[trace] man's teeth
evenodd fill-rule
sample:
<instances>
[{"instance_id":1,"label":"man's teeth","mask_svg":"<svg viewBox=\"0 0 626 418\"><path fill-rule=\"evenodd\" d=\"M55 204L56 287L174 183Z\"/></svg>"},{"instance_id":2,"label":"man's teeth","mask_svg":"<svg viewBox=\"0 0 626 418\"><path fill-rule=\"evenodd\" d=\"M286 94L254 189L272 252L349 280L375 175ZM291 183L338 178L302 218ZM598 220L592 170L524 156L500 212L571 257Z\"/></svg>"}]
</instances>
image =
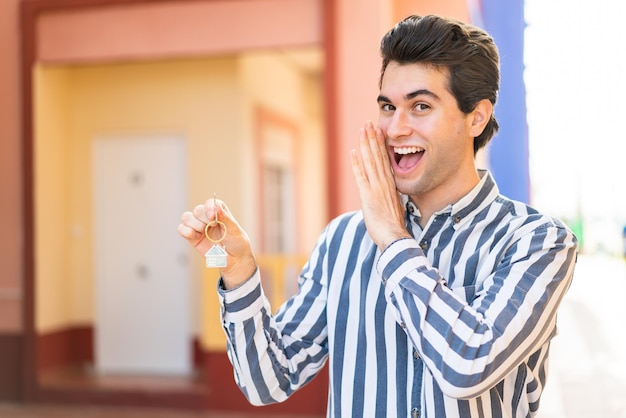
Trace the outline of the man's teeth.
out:
<instances>
[{"instance_id":1,"label":"man's teeth","mask_svg":"<svg viewBox=\"0 0 626 418\"><path fill-rule=\"evenodd\" d=\"M413 146L414 147L394 147L394 152L397 154L405 155L425 151L421 148Z\"/></svg>"}]
</instances>

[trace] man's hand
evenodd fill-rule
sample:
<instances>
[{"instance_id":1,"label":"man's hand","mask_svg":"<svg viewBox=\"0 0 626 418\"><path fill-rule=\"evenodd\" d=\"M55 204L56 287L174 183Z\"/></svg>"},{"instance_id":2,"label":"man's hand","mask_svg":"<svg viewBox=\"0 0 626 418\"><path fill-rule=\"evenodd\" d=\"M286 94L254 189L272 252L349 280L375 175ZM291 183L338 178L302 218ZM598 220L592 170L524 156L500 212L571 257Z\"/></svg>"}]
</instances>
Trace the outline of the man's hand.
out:
<instances>
[{"instance_id":1,"label":"man's hand","mask_svg":"<svg viewBox=\"0 0 626 418\"><path fill-rule=\"evenodd\" d=\"M252 276L256 269L256 260L247 235L222 201L214 199L208 199L205 204L196 206L192 212L184 212L177 229L180 235L186 239L203 256L215 243L207 239L205 235L205 227L209 224L208 234L213 239L219 239L224 233L223 228L226 227L226 233L223 240L218 243L227 251L227 267L220 269L224 285L228 289L236 287ZM217 219L224 225L214 222L217 213Z\"/></svg>"},{"instance_id":2,"label":"man's hand","mask_svg":"<svg viewBox=\"0 0 626 418\"><path fill-rule=\"evenodd\" d=\"M352 170L359 189L364 219L369 234L378 247L383 250L394 241L401 238L410 237L404 225L404 215L405 211L395 185L393 174L386 147L384 135L380 129L375 129L372 122L367 122L360 131L359 140L359 150L352 150L351 156Z\"/></svg>"}]
</instances>

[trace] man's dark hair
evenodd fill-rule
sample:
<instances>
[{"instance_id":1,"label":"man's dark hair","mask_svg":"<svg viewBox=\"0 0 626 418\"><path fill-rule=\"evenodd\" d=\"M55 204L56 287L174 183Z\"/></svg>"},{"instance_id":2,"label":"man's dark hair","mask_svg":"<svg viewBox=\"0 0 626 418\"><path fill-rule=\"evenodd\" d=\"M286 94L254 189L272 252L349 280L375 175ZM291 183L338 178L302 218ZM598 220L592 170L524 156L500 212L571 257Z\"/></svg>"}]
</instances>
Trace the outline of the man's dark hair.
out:
<instances>
[{"instance_id":1,"label":"man's dark hair","mask_svg":"<svg viewBox=\"0 0 626 418\"><path fill-rule=\"evenodd\" d=\"M456 99L459 108L465 115L474 110L479 100L488 99L495 106L499 88L499 54L492 37L477 27L452 19L429 15L424 17L410 16L401 21L384 36L381 42L382 66L380 84L389 62L396 62L400 65L418 63L428 64L438 68L448 69L448 89ZM474 139L474 153L487 144L498 130L498 124L493 113L483 132Z\"/></svg>"}]
</instances>

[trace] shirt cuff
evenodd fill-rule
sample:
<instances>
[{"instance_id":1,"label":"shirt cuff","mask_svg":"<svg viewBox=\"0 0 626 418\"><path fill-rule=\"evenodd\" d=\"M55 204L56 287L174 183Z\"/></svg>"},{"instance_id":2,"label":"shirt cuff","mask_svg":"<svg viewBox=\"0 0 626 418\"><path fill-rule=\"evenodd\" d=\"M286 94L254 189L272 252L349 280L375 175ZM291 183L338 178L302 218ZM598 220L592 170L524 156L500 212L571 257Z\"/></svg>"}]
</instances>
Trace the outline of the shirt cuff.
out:
<instances>
[{"instance_id":1,"label":"shirt cuff","mask_svg":"<svg viewBox=\"0 0 626 418\"><path fill-rule=\"evenodd\" d=\"M399 284L401 280L409 276L414 276L415 272L424 273L434 280L433 287L439 279L438 274L431 274L433 269L416 240L412 238L402 238L391 243L382 253L376 265L377 272L382 279L387 294L392 293L394 288Z\"/></svg>"},{"instance_id":2,"label":"shirt cuff","mask_svg":"<svg viewBox=\"0 0 626 418\"><path fill-rule=\"evenodd\" d=\"M257 268L253 275L248 279L238 286L232 289L225 289L223 285L222 279L218 280L217 287L218 297L222 310L223 322L240 322L250 318L260 311L264 306L265 299L261 284L259 269Z\"/></svg>"}]
</instances>

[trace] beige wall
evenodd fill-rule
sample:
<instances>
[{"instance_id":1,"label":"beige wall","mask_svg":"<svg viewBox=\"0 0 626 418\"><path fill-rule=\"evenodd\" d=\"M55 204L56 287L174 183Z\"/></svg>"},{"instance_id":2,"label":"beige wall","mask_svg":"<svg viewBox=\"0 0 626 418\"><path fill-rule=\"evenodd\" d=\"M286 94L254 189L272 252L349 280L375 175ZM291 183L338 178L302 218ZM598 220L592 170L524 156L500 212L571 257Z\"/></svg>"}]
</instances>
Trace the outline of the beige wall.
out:
<instances>
[{"instance_id":1,"label":"beige wall","mask_svg":"<svg viewBox=\"0 0 626 418\"><path fill-rule=\"evenodd\" d=\"M69 138L69 93L68 84L69 72L65 69L54 69L44 72L37 68L34 72L35 102L34 116L36 121L34 146L35 186L35 200L37 207L34 224L36 235L35 251L37 258L35 265L35 273L38 281L35 295L36 321L42 329L52 328L60 323L65 324L72 318L69 266L71 262L69 251L70 198L71 194L69 181L72 174L71 161L72 156Z\"/></svg>"}]
</instances>

